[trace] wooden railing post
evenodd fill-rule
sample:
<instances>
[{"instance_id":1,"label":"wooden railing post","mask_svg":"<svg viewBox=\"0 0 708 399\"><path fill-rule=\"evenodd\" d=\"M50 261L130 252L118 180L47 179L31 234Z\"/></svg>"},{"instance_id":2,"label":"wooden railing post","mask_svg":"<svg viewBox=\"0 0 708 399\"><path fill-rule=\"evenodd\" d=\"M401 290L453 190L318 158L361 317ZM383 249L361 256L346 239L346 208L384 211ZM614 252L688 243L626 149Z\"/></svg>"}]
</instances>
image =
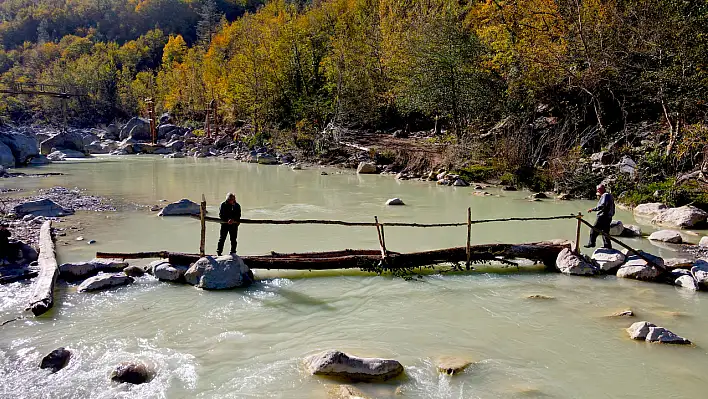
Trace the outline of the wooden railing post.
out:
<instances>
[{"instance_id":1,"label":"wooden railing post","mask_svg":"<svg viewBox=\"0 0 708 399\"><path fill-rule=\"evenodd\" d=\"M581 224L581 222L583 214L579 212L577 218L576 240L575 243L575 250L576 256L580 254L579 246L580 247Z\"/></svg>"},{"instance_id":2,"label":"wooden railing post","mask_svg":"<svg viewBox=\"0 0 708 399\"><path fill-rule=\"evenodd\" d=\"M467 218L467 231L466 254L466 270L470 270L471 256L471 225L472 227L471 218L471 207L468 207Z\"/></svg>"},{"instance_id":3,"label":"wooden railing post","mask_svg":"<svg viewBox=\"0 0 708 399\"><path fill-rule=\"evenodd\" d=\"M206 201L205 196L206 195L202 194L202 201L200 205L200 217L201 225L200 248L200 256L205 257L205 246L206 224L206 218L205 220L206 212Z\"/></svg>"},{"instance_id":4,"label":"wooden railing post","mask_svg":"<svg viewBox=\"0 0 708 399\"><path fill-rule=\"evenodd\" d=\"M387 251L385 245L385 239L383 226L380 224L377 216L375 216L375 222L377 230L380 247L381 251L382 260L385 264L387 261Z\"/></svg>"}]
</instances>

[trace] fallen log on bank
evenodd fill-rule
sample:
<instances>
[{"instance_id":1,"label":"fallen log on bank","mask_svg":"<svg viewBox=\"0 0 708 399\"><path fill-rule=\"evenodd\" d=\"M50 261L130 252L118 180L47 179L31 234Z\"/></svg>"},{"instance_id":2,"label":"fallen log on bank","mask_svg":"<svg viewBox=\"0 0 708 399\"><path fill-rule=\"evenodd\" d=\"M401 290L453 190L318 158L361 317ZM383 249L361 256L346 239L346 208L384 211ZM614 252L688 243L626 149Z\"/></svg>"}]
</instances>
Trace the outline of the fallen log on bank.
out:
<instances>
[{"instance_id":1,"label":"fallen log on bank","mask_svg":"<svg viewBox=\"0 0 708 399\"><path fill-rule=\"evenodd\" d=\"M52 221L47 221L41 226L39 238L39 253L38 262L40 270L38 276L34 282L33 294L26 310L31 310L36 317L43 314L53 307L54 302L53 297L54 286L58 277L59 273L58 265L56 259L56 250L54 240L51 229Z\"/></svg>"},{"instance_id":2,"label":"fallen log on bank","mask_svg":"<svg viewBox=\"0 0 708 399\"><path fill-rule=\"evenodd\" d=\"M331 252L292 254L274 254L262 256L243 256L243 261L252 269L307 270L329 270L358 268L370 270L382 260L379 250L345 250ZM527 244L499 244L477 245L470 247L470 258L471 262L500 261L514 259L526 259L552 267L560 251L571 246L570 242L540 242ZM388 252L386 269L393 270L429 266L444 263L466 262L467 258L467 247L452 248L410 253L400 253ZM195 262L201 257L197 254L189 254L164 251L155 252L125 253L96 253L97 258L131 259L152 258L168 259L173 264L190 264Z\"/></svg>"}]
</instances>

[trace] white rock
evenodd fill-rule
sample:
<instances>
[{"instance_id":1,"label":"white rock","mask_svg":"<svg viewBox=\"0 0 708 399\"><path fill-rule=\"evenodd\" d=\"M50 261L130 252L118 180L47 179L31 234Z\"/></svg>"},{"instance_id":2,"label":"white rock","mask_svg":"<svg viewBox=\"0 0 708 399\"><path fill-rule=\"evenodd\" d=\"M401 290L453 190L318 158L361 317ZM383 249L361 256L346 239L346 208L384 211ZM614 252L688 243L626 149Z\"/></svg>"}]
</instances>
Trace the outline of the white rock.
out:
<instances>
[{"instance_id":1,"label":"white rock","mask_svg":"<svg viewBox=\"0 0 708 399\"><path fill-rule=\"evenodd\" d=\"M674 230L661 230L653 233L647 238L650 240L664 242L678 244L682 243L682 238L679 232Z\"/></svg>"},{"instance_id":2,"label":"white rock","mask_svg":"<svg viewBox=\"0 0 708 399\"><path fill-rule=\"evenodd\" d=\"M708 219L708 213L700 209L690 205L677 208L672 208L663 211L658 214L652 219L652 223L683 228L690 228L704 222Z\"/></svg>"},{"instance_id":3,"label":"white rock","mask_svg":"<svg viewBox=\"0 0 708 399\"><path fill-rule=\"evenodd\" d=\"M134 279L122 273L118 273L114 274L100 274L84 281L78 288L78 292L85 292L96 291L113 287L125 285L132 283Z\"/></svg>"},{"instance_id":4,"label":"white rock","mask_svg":"<svg viewBox=\"0 0 708 399\"><path fill-rule=\"evenodd\" d=\"M185 274L185 279L188 283L200 288L216 290L223 289L228 289L249 286L253 281L253 275L240 257L233 255L228 255L215 258L213 257L205 257L200 259L191 266Z\"/></svg>"},{"instance_id":5,"label":"white rock","mask_svg":"<svg viewBox=\"0 0 708 399\"><path fill-rule=\"evenodd\" d=\"M396 206L405 205L403 201L399 198L395 198L387 200L386 205L392 206Z\"/></svg>"},{"instance_id":6,"label":"white rock","mask_svg":"<svg viewBox=\"0 0 708 399\"><path fill-rule=\"evenodd\" d=\"M679 336L668 330L662 327L652 326L654 327L649 327L649 330L645 339L648 342L653 342L671 344L692 344L689 340Z\"/></svg>"},{"instance_id":7,"label":"white rock","mask_svg":"<svg viewBox=\"0 0 708 399\"><path fill-rule=\"evenodd\" d=\"M704 288L708 288L708 261L704 260L698 260L691 269L691 273L694 278L698 284L700 286Z\"/></svg>"},{"instance_id":8,"label":"white rock","mask_svg":"<svg viewBox=\"0 0 708 399\"><path fill-rule=\"evenodd\" d=\"M641 204L634 208L633 213L635 215L647 217L652 217L657 215L665 210L669 209L665 204L659 203L647 203L645 204Z\"/></svg>"},{"instance_id":9,"label":"white rock","mask_svg":"<svg viewBox=\"0 0 708 399\"><path fill-rule=\"evenodd\" d=\"M376 164L369 162L362 162L358 165L357 172L359 174L374 174L378 171L377 170Z\"/></svg>"},{"instance_id":10,"label":"white rock","mask_svg":"<svg viewBox=\"0 0 708 399\"><path fill-rule=\"evenodd\" d=\"M614 269L620 266L624 263L626 257L623 253L615 249L599 248L593 252L591 257L594 262L599 266L600 270L605 271L609 271Z\"/></svg>"},{"instance_id":11,"label":"white rock","mask_svg":"<svg viewBox=\"0 0 708 399\"><path fill-rule=\"evenodd\" d=\"M401 374L405 370L398 361L394 360L375 358L362 358L348 355L339 351L332 350L319 354L308 357L305 361L305 365L309 372L314 375L320 375L334 377L352 381L359 381L366 382L387 380L395 377Z\"/></svg>"},{"instance_id":12,"label":"white rock","mask_svg":"<svg viewBox=\"0 0 708 399\"><path fill-rule=\"evenodd\" d=\"M664 263L662 258L654 256L645 252L641 251L643 256L651 260L660 268L650 265L643 259L636 255L626 255L626 263L620 267L617 272L617 277L624 278L629 278L648 281L653 281L661 275L663 271Z\"/></svg>"},{"instance_id":13,"label":"white rock","mask_svg":"<svg viewBox=\"0 0 708 399\"><path fill-rule=\"evenodd\" d=\"M698 245L701 247L706 248L708 248L708 236L703 236L705 237L702 237Z\"/></svg>"},{"instance_id":14,"label":"white rock","mask_svg":"<svg viewBox=\"0 0 708 399\"><path fill-rule=\"evenodd\" d=\"M180 201L173 203L167 205L157 216L167 216L190 215L200 215L200 205L188 199L181 199Z\"/></svg>"},{"instance_id":15,"label":"white rock","mask_svg":"<svg viewBox=\"0 0 708 399\"><path fill-rule=\"evenodd\" d=\"M623 234L625 229L623 224L621 221L617 220L618 221L612 221L611 224L610 231L610 235L615 236L619 236Z\"/></svg>"},{"instance_id":16,"label":"white rock","mask_svg":"<svg viewBox=\"0 0 708 399\"><path fill-rule=\"evenodd\" d=\"M685 275L678 277L674 282L674 284L683 288L690 290L697 291L698 289L697 283L693 277L689 275Z\"/></svg>"},{"instance_id":17,"label":"white rock","mask_svg":"<svg viewBox=\"0 0 708 399\"><path fill-rule=\"evenodd\" d=\"M631 338L637 340L645 340L649 332L649 329L656 326L650 322L644 321L634 323L628 328L626 330Z\"/></svg>"},{"instance_id":18,"label":"white rock","mask_svg":"<svg viewBox=\"0 0 708 399\"><path fill-rule=\"evenodd\" d=\"M556 268L562 273L570 275L593 275L598 274L598 269L593 265L587 262L582 258L576 255L569 249L565 247L559 254L556 260Z\"/></svg>"},{"instance_id":19,"label":"white rock","mask_svg":"<svg viewBox=\"0 0 708 399\"><path fill-rule=\"evenodd\" d=\"M157 278L162 281L177 281L181 280L184 276L189 267L183 266L173 265L166 261L158 261L159 263L155 264L151 264L152 268L152 274Z\"/></svg>"},{"instance_id":20,"label":"white rock","mask_svg":"<svg viewBox=\"0 0 708 399\"><path fill-rule=\"evenodd\" d=\"M625 225L624 228L624 232L623 230L622 236L627 237L641 237L642 235L642 231L640 227L635 225Z\"/></svg>"},{"instance_id":21,"label":"white rock","mask_svg":"<svg viewBox=\"0 0 708 399\"><path fill-rule=\"evenodd\" d=\"M69 280L83 278L99 272L112 272L121 271L128 266L128 263L117 260L105 259L93 259L93 260L86 262L65 263L59 266L60 277Z\"/></svg>"}]
</instances>

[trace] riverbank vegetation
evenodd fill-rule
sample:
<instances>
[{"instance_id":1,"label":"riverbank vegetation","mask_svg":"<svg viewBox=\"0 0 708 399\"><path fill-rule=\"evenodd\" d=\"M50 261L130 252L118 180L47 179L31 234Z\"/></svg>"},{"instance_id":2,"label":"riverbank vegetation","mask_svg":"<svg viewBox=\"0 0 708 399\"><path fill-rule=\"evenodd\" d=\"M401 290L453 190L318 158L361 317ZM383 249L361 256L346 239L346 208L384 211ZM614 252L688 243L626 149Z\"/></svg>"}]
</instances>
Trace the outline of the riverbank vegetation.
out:
<instances>
[{"instance_id":1,"label":"riverbank vegetation","mask_svg":"<svg viewBox=\"0 0 708 399\"><path fill-rule=\"evenodd\" d=\"M485 178L503 178L539 190L555 189L584 196L592 193L594 185L609 177L618 195L630 203L653 199L676 205L689 202L708 207L705 191L708 155L708 5L705 1L671 0L566 0L476 1L334 0L306 1L124 0L62 2L17 0L0 4L0 70L2 81L43 81L73 87L88 95L67 101L70 122L77 125L93 125L145 113L145 98L155 98L158 112L169 111L179 122L204 121L208 102L217 99L221 126L248 126L251 144L272 140L318 155L331 125L381 133L429 131L433 143L454 147L442 166ZM62 101L51 98L4 97L0 101L3 122L28 123L61 121ZM594 160L589 155L602 151L607 153Z\"/></svg>"}]
</instances>

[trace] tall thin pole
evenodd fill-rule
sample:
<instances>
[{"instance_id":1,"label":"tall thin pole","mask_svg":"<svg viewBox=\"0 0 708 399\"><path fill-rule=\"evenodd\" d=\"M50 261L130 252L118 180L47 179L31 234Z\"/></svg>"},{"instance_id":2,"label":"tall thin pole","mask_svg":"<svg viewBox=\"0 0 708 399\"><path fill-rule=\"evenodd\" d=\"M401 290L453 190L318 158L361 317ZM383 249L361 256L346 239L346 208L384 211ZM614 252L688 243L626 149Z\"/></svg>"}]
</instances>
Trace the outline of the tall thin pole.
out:
<instances>
[{"instance_id":1,"label":"tall thin pole","mask_svg":"<svg viewBox=\"0 0 708 399\"><path fill-rule=\"evenodd\" d=\"M470 270L471 256L471 225L472 227L471 219L471 207L468 207L467 220L467 231L466 254L466 270Z\"/></svg>"},{"instance_id":2,"label":"tall thin pole","mask_svg":"<svg viewBox=\"0 0 708 399\"><path fill-rule=\"evenodd\" d=\"M577 220L576 238L575 245L575 251L576 255L579 255L580 253L579 247L580 241L581 227L582 213L578 213Z\"/></svg>"},{"instance_id":3,"label":"tall thin pole","mask_svg":"<svg viewBox=\"0 0 708 399\"><path fill-rule=\"evenodd\" d=\"M206 195L202 194L202 201L200 207L201 234L200 243L200 256L205 257L205 246L206 224L205 216L206 212L206 201L205 196Z\"/></svg>"},{"instance_id":4,"label":"tall thin pole","mask_svg":"<svg viewBox=\"0 0 708 399\"><path fill-rule=\"evenodd\" d=\"M377 216L375 216L375 222L377 230L380 247L381 251L382 261L386 263L387 255L387 254L385 246L385 239L383 235L383 226L380 225L379 221Z\"/></svg>"}]
</instances>

